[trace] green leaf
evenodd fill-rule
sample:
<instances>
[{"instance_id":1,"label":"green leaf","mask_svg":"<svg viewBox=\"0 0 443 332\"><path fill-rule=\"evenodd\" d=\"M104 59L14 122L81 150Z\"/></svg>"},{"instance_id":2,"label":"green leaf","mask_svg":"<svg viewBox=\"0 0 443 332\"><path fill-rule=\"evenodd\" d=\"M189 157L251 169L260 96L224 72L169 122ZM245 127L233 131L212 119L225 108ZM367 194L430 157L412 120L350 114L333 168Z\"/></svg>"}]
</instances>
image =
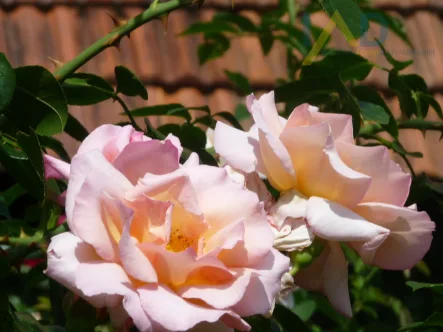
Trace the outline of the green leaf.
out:
<instances>
[{"instance_id":1,"label":"green leaf","mask_svg":"<svg viewBox=\"0 0 443 332\"><path fill-rule=\"evenodd\" d=\"M440 119L443 120L443 112L441 107L438 101L435 100L432 95L426 93L420 92L419 93L419 97L422 101L423 100L431 106L437 114Z\"/></svg>"},{"instance_id":2,"label":"green leaf","mask_svg":"<svg viewBox=\"0 0 443 332\"><path fill-rule=\"evenodd\" d=\"M246 17L234 13L226 12L221 12L214 15L213 20L216 21L222 21L231 23L236 25L241 31L248 32L254 32L258 29L257 28L251 20Z\"/></svg>"},{"instance_id":3,"label":"green leaf","mask_svg":"<svg viewBox=\"0 0 443 332\"><path fill-rule=\"evenodd\" d=\"M42 179L44 179L44 168L42 152L38 138L34 131L28 135L23 133L18 133L17 137L17 141L22 150L27 154L28 158L35 169Z\"/></svg>"},{"instance_id":4,"label":"green leaf","mask_svg":"<svg viewBox=\"0 0 443 332\"><path fill-rule=\"evenodd\" d=\"M400 71L408 67L413 64L414 61L413 60L405 61L399 61L393 58L391 54L387 51L383 44L378 40L376 39L377 44L378 44L382 51L385 57L388 61L394 68L396 71Z\"/></svg>"},{"instance_id":5,"label":"green leaf","mask_svg":"<svg viewBox=\"0 0 443 332\"><path fill-rule=\"evenodd\" d=\"M62 86L66 95L67 101L69 105L92 105L111 98L114 93L113 87L105 80L99 76L88 73L74 73L65 80Z\"/></svg>"},{"instance_id":6,"label":"green leaf","mask_svg":"<svg viewBox=\"0 0 443 332\"><path fill-rule=\"evenodd\" d=\"M207 22L198 22L193 24L180 34L183 35L188 35L200 33L209 34L228 32L237 33L237 29L230 24L224 21L218 20Z\"/></svg>"},{"instance_id":7,"label":"green leaf","mask_svg":"<svg viewBox=\"0 0 443 332\"><path fill-rule=\"evenodd\" d=\"M221 56L228 50L230 46L230 42L228 38L227 38L221 34L213 34L206 36L205 42L199 45L198 50L199 64L202 65L210 60L216 59Z\"/></svg>"},{"instance_id":8,"label":"green leaf","mask_svg":"<svg viewBox=\"0 0 443 332\"><path fill-rule=\"evenodd\" d=\"M357 39L363 36L365 32L369 29L369 23L365 15L358 5L352 0L320 0L321 5L327 14L334 20L338 27L345 36L347 40ZM341 19L337 19L337 13ZM344 22L344 25L341 23Z\"/></svg>"},{"instance_id":9,"label":"green leaf","mask_svg":"<svg viewBox=\"0 0 443 332\"><path fill-rule=\"evenodd\" d=\"M202 164L218 167L218 164L213 155L212 155L207 151L204 149L199 149L195 151L198 155Z\"/></svg>"},{"instance_id":10,"label":"green leaf","mask_svg":"<svg viewBox=\"0 0 443 332\"><path fill-rule=\"evenodd\" d=\"M233 72L228 70L224 70L225 74L228 76L229 80L233 83L235 87L241 91L243 95L246 95L252 93L252 89L249 80L242 74L237 72Z\"/></svg>"},{"instance_id":11,"label":"green leaf","mask_svg":"<svg viewBox=\"0 0 443 332\"><path fill-rule=\"evenodd\" d=\"M11 205L16 199L20 197L27 192L26 191L22 186L21 186L17 183L16 183L1 193L1 198L3 199L7 206Z\"/></svg>"},{"instance_id":12,"label":"green leaf","mask_svg":"<svg viewBox=\"0 0 443 332\"><path fill-rule=\"evenodd\" d=\"M272 31L269 27L269 26L264 25L260 27L259 34L259 39L262 49L264 55L267 55L270 51L271 50L274 43L274 37L272 33Z\"/></svg>"},{"instance_id":13,"label":"green leaf","mask_svg":"<svg viewBox=\"0 0 443 332\"><path fill-rule=\"evenodd\" d=\"M61 86L50 72L45 68L38 66L28 66L15 69L16 79L16 87L13 99L8 108L10 114L16 123L20 125L22 130L25 131L30 127L35 129L36 133L40 135L50 136L62 132L66 124L68 115L68 109L66 99Z\"/></svg>"},{"instance_id":14,"label":"green leaf","mask_svg":"<svg viewBox=\"0 0 443 332\"><path fill-rule=\"evenodd\" d=\"M145 100L148 100L148 93L143 83L138 79L134 73L127 68L123 66L116 66L115 69L115 74L117 82L117 92L120 92L128 96L139 96Z\"/></svg>"},{"instance_id":15,"label":"green leaf","mask_svg":"<svg viewBox=\"0 0 443 332\"><path fill-rule=\"evenodd\" d=\"M427 318L425 322L417 322L409 324L399 329L398 332L403 331L417 330L426 331L434 331L434 330L430 328L441 328L436 331L440 331L443 326L443 313L439 312L434 312L431 316Z\"/></svg>"},{"instance_id":16,"label":"green leaf","mask_svg":"<svg viewBox=\"0 0 443 332\"><path fill-rule=\"evenodd\" d=\"M425 289L430 289L437 292L441 294L443 294L443 284L438 284L424 283L412 281L409 281L405 283L414 290L412 291L418 291L416 290L427 288Z\"/></svg>"},{"instance_id":17,"label":"green leaf","mask_svg":"<svg viewBox=\"0 0 443 332\"><path fill-rule=\"evenodd\" d=\"M180 104L164 104L166 105L161 105L142 107L131 111L130 113L135 117L158 116L175 116L184 118L187 122L191 120L191 116L187 108Z\"/></svg>"},{"instance_id":18,"label":"green leaf","mask_svg":"<svg viewBox=\"0 0 443 332\"><path fill-rule=\"evenodd\" d=\"M266 22L271 25L273 31L279 30L284 31L287 35L280 35L275 37L275 39L279 39L287 45L294 48L302 53L302 55L307 55L312 47L310 36L304 31L288 23L283 22L279 19L273 19Z\"/></svg>"},{"instance_id":19,"label":"green leaf","mask_svg":"<svg viewBox=\"0 0 443 332\"><path fill-rule=\"evenodd\" d=\"M315 62L310 65L304 66L303 65L301 74L303 78L308 77L323 77L328 75L330 76L339 74L343 81L347 81L353 79L361 81L367 77L373 68L373 64L363 57L354 53L343 51L334 51L329 53L320 61Z\"/></svg>"},{"instance_id":20,"label":"green leaf","mask_svg":"<svg viewBox=\"0 0 443 332\"><path fill-rule=\"evenodd\" d=\"M58 140L54 138L50 137L43 136L39 136L39 140L42 147L48 148L52 150L57 153L58 156L63 160L67 162L70 162L70 158L62 143Z\"/></svg>"},{"instance_id":21,"label":"green leaf","mask_svg":"<svg viewBox=\"0 0 443 332\"><path fill-rule=\"evenodd\" d=\"M46 332L45 328L41 325L39 323L30 313L24 312L14 312L13 317L14 315L14 331L17 332Z\"/></svg>"},{"instance_id":22,"label":"green leaf","mask_svg":"<svg viewBox=\"0 0 443 332\"><path fill-rule=\"evenodd\" d=\"M9 105L12 100L14 94L16 82L15 72L11 66L3 53L0 53L0 113Z\"/></svg>"},{"instance_id":23,"label":"green leaf","mask_svg":"<svg viewBox=\"0 0 443 332\"><path fill-rule=\"evenodd\" d=\"M67 332L90 331L94 331L95 326L99 324L96 317L96 309L84 300L79 297L73 304L69 311L69 314L67 315L66 330Z\"/></svg>"},{"instance_id":24,"label":"green leaf","mask_svg":"<svg viewBox=\"0 0 443 332\"><path fill-rule=\"evenodd\" d=\"M253 316L245 318L246 322L252 327L251 331L256 332L269 332L273 331L272 329L271 320L264 317L265 316L259 315L255 315L257 316Z\"/></svg>"},{"instance_id":25,"label":"green leaf","mask_svg":"<svg viewBox=\"0 0 443 332\"><path fill-rule=\"evenodd\" d=\"M207 115L200 117L196 119L193 123L194 124L200 123L208 127L214 128L215 124L215 122L212 116L213 115Z\"/></svg>"},{"instance_id":26,"label":"green leaf","mask_svg":"<svg viewBox=\"0 0 443 332\"><path fill-rule=\"evenodd\" d=\"M372 103L360 101L359 103L358 103L362 112L362 115L365 120L370 121L374 121L381 124L385 124L385 125L389 123L390 118L388 114L383 107Z\"/></svg>"},{"instance_id":27,"label":"green leaf","mask_svg":"<svg viewBox=\"0 0 443 332\"><path fill-rule=\"evenodd\" d=\"M70 113L68 116L68 120L66 126L64 130L67 134L78 141L82 142L89 134L85 127L73 116Z\"/></svg>"},{"instance_id":28,"label":"green leaf","mask_svg":"<svg viewBox=\"0 0 443 332\"><path fill-rule=\"evenodd\" d=\"M42 168L43 165L39 166L40 161L35 150L39 143L34 133L33 135L27 136L22 136L21 143L30 154L29 158L25 152L12 147L3 142L0 143L0 162L9 174L24 188L38 200L43 201L45 196L45 186ZM41 159L41 153L39 150L40 157Z\"/></svg>"},{"instance_id":29,"label":"green leaf","mask_svg":"<svg viewBox=\"0 0 443 332\"><path fill-rule=\"evenodd\" d=\"M316 302L310 299L309 299L297 304L293 309L296 314L301 320L305 322L309 320L310 318L314 313L316 309Z\"/></svg>"},{"instance_id":30,"label":"green leaf","mask_svg":"<svg viewBox=\"0 0 443 332\"><path fill-rule=\"evenodd\" d=\"M362 7L361 9L365 14L368 20L375 22L386 28L387 28L393 32L412 48L412 45L407 34L402 20L398 18L391 15L386 11L371 7Z\"/></svg>"},{"instance_id":31,"label":"green leaf","mask_svg":"<svg viewBox=\"0 0 443 332\"><path fill-rule=\"evenodd\" d=\"M180 125L176 124L169 123L158 127L157 130L162 134L165 136L172 134L177 137L179 137L181 128Z\"/></svg>"},{"instance_id":32,"label":"green leaf","mask_svg":"<svg viewBox=\"0 0 443 332\"><path fill-rule=\"evenodd\" d=\"M342 104L341 112L352 115L353 123L353 129L356 136L359 131L361 120L361 110L354 97L342 80L339 75L330 75L332 76L318 77L311 77L305 78L282 85L275 89L275 99L276 103L281 102L289 102L295 105L299 105L310 100L312 97L332 93L338 93Z\"/></svg>"},{"instance_id":33,"label":"green leaf","mask_svg":"<svg viewBox=\"0 0 443 332\"><path fill-rule=\"evenodd\" d=\"M281 305L277 304L274 309L273 314L274 319L276 320L283 329L283 331L288 332L296 331L301 332L307 332L311 331L309 327L293 312L287 308Z\"/></svg>"},{"instance_id":34,"label":"green leaf","mask_svg":"<svg viewBox=\"0 0 443 332\"><path fill-rule=\"evenodd\" d=\"M325 93L329 94L337 91L337 87L341 84L338 77L334 76L329 77L314 77L304 78L278 86L275 90L275 99L276 103L283 102L290 102L296 105L304 103L311 97L316 95L320 95Z\"/></svg>"},{"instance_id":35,"label":"green leaf","mask_svg":"<svg viewBox=\"0 0 443 332\"><path fill-rule=\"evenodd\" d=\"M0 223L0 236L19 237L21 233L21 229L23 225L23 220L11 219L11 217L6 216L5 217L9 219L5 220L1 220Z\"/></svg>"},{"instance_id":36,"label":"green leaf","mask_svg":"<svg viewBox=\"0 0 443 332\"><path fill-rule=\"evenodd\" d=\"M241 125L234 115L228 112L220 112L215 114L214 113L214 118L217 117L219 117L223 119L231 124L236 128L243 131L243 129Z\"/></svg>"},{"instance_id":37,"label":"green leaf","mask_svg":"<svg viewBox=\"0 0 443 332\"><path fill-rule=\"evenodd\" d=\"M197 151L205 148L206 144L206 136L205 132L201 129L188 123L186 123L180 127L180 132L178 136L183 146L193 151Z\"/></svg>"},{"instance_id":38,"label":"green leaf","mask_svg":"<svg viewBox=\"0 0 443 332\"><path fill-rule=\"evenodd\" d=\"M238 104L235 110L235 116L238 120L239 121L245 120L251 118L251 115L246 106L247 105L242 104Z\"/></svg>"},{"instance_id":39,"label":"green leaf","mask_svg":"<svg viewBox=\"0 0 443 332\"><path fill-rule=\"evenodd\" d=\"M5 218L10 219L11 217L8 206L5 200L0 195L0 217L4 217ZM5 221L0 221L0 229L3 225L3 222ZM0 235L7 235L8 233L5 234L1 234L1 232L0 230Z\"/></svg>"},{"instance_id":40,"label":"green leaf","mask_svg":"<svg viewBox=\"0 0 443 332\"><path fill-rule=\"evenodd\" d=\"M382 97L381 97L377 91L369 87L361 85L362 86L357 86L352 88L351 93L360 101L371 103L382 107L389 117L389 123L381 126L394 138L398 138L398 133L399 135L398 129L397 122L389 108Z\"/></svg>"},{"instance_id":41,"label":"green leaf","mask_svg":"<svg viewBox=\"0 0 443 332\"><path fill-rule=\"evenodd\" d=\"M361 122L361 115L362 111L359 106L356 100L347 87L341 79L339 79L339 83L337 91L339 93L342 103L342 107L341 111L352 116L353 131L355 137L359 133Z\"/></svg>"},{"instance_id":42,"label":"green leaf","mask_svg":"<svg viewBox=\"0 0 443 332\"><path fill-rule=\"evenodd\" d=\"M395 71L390 71L388 81L389 87L397 96L399 100L401 111L409 118L413 116L418 114L417 105L412 95L412 91L406 83L404 79L404 76L400 75Z\"/></svg>"}]
</instances>

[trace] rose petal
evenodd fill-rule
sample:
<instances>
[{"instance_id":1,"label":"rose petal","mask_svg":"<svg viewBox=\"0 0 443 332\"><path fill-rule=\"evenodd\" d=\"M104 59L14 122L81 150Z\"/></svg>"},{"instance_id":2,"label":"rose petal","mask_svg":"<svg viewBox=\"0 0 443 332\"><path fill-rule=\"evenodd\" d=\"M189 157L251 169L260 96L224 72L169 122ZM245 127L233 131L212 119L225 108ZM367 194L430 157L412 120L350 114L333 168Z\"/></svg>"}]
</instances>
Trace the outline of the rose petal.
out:
<instances>
[{"instance_id":1,"label":"rose petal","mask_svg":"<svg viewBox=\"0 0 443 332\"><path fill-rule=\"evenodd\" d=\"M117 306L122 300L122 296L123 296L132 290L131 282L123 269L119 264L102 261L94 261L96 262L82 263L78 266L75 275L75 283L77 288L86 296L96 298L99 302L98 307L110 307Z\"/></svg>"},{"instance_id":2,"label":"rose petal","mask_svg":"<svg viewBox=\"0 0 443 332\"><path fill-rule=\"evenodd\" d=\"M301 270L295 275L294 280L297 285L308 290L323 292L328 298L332 305L341 313L348 317L352 317L352 310L349 296L348 283L348 274L347 263L341 248L339 244L335 242L328 242L321 254L308 267Z\"/></svg>"},{"instance_id":3,"label":"rose petal","mask_svg":"<svg viewBox=\"0 0 443 332\"><path fill-rule=\"evenodd\" d=\"M227 311L211 309L196 305L185 300L173 293L168 287L160 285L156 286L152 285L146 285L138 289L143 309L149 316L155 322L168 331L186 331L201 322L208 322L213 323L218 321Z\"/></svg>"},{"instance_id":4,"label":"rose petal","mask_svg":"<svg viewBox=\"0 0 443 332\"><path fill-rule=\"evenodd\" d=\"M139 142L135 142L127 145L113 162L114 167L127 177L130 182L134 184L147 173L156 174L164 174L172 172L179 168L179 152L172 142L168 140L163 142L156 140L149 140L151 141Z\"/></svg>"},{"instance_id":5,"label":"rose petal","mask_svg":"<svg viewBox=\"0 0 443 332\"><path fill-rule=\"evenodd\" d=\"M220 260L215 257L208 257L198 258L194 250L191 248L178 252L169 251L160 246L149 243L140 243L139 247L149 260L154 267L161 283L170 284L180 286L186 283L190 283L200 278L200 282L209 282L214 283L223 282L227 282L233 279L232 273L227 268Z\"/></svg>"},{"instance_id":6,"label":"rose petal","mask_svg":"<svg viewBox=\"0 0 443 332\"><path fill-rule=\"evenodd\" d=\"M327 123L322 123L306 127L297 127L285 129L281 135L280 138L288 150L292 160L297 176L297 189L307 197L314 196L324 197L351 208L357 205L364 196L369 187L371 181L370 177L355 171L346 166L340 158L335 148L330 127Z\"/></svg>"},{"instance_id":7,"label":"rose petal","mask_svg":"<svg viewBox=\"0 0 443 332\"><path fill-rule=\"evenodd\" d=\"M258 162L257 157L254 151L254 147L250 142L254 140L248 135L249 134L229 126L221 122L217 122L214 134L214 147L216 152L224 158L225 158L228 164L237 169L247 173L255 171ZM258 145L257 140L255 145Z\"/></svg>"},{"instance_id":8,"label":"rose petal","mask_svg":"<svg viewBox=\"0 0 443 332\"><path fill-rule=\"evenodd\" d=\"M194 285L181 287L177 291L178 295L185 299L198 299L203 301L207 304L216 309L228 309L238 303L242 299L250 280L251 276L250 274L246 274L240 276L232 281L231 282L219 285L211 285L209 288L208 285Z\"/></svg>"},{"instance_id":9,"label":"rose petal","mask_svg":"<svg viewBox=\"0 0 443 332\"><path fill-rule=\"evenodd\" d=\"M336 146L341 159L350 167L354 170L363 174L370 176L372 180L368 190L362 200L362 202L380 202L399 206L403 206L408 196L411 182L411 176L403 171L395 162L391 160L388 149L384 146L366 147L358 146L352 143L341 142L337 142Z\"/></svg>"},{"instance_id":10,"label":"rose petal","mask_svg":"<svg viewBox=\"0 0 443 332\"><path fill-rule=\"evenodd\" d=\"M266 169L266 173L271 185L280 191L285 191L293 188L296 184L296 180L294 168L289 154L284 145L280 142L278 138L260 128L259 131L259 135L260 149L263 162Z\"/></svg>"},{"instance_id":11,"label":"rose petal","mask_svg":"<svg viewBox=\"0 0 443 332\"><path fill-rule=\"evenodd\" d=\"M262 259L259 263L249 268L244 268L232 269L241 274L251 274L251 279L242 299L233 308L234 312L243 317L258 314L266 314L271 308L277 295L280 290L281 280L283 276L289 269L289 258L285 256L273 248L266 257Z\"/></svg>"},{"instance_id":12,"label":"rose petal","mask_svg":"<svg viewBox=\"0 0 443 332\"><path fill-rule=\"evenodd\" d=\"M114 125L102 125L90 133L84 140L78 149L77 154L81 154L96 150L102 152L106 159L112 162L120 152L130 141L130 137L135 131L133 127L129 125L122 127Z\"/></svg>"},{"instance_id":13,"label":"rose petal","mask_svg":"<svg viewBox=\"0 0 443 332\"><path fill-rule=\"evenodd\" d=\"M312 124L324 122L328 123L331 129L333 137L335 141L341 141L350 143L354 143L353 132L352 117L346 114L328 113L319 112L315 111L313 112L311 111L312 120Z\"/></svg>"},{"instance_id":14,"label":"rose petal","mask_svg":"<svg viewBox=\"0 0 443 332\"><path fill-rule=\"evenodd\" d=\"M132 222L128 222L124 227L123 233L119 244L120 254L120 258L126 273L139 280L150 283L154 283L158 282L157 274L154 268L151 263L148 259L138 247L137 242L135 238L131 237L130 232Z\"/></svg>"},{"instance_id":15,"label":"rose petal","mask_svg":"<svg viewBox=\"0 0 443 332\"><path fill-rule=\"evenodd\" d=\"M263 95L257 100L252 100L252 105L250 105L250 111L253 117L255 122L259 128L265 131L275 137L279 136L282 130L282 126L279 117L276 107L274 99L274 90L268 93Z\"/></svg>"},{"instance_id":16,"label":"rose petal","mask_svg":"<svg viewBox=\"0 0 443 332\"><path fill-rule=\"evenodd\" d=\"M70 164L46 154L44 154L43 157L44 162L45 178L48 179L67 179L69 178L70 170Z\"/></svg>"},{"instance_id":17,"label":"rose petal","mask_svg":"<svg viewBox=\"0 0 443 332\"><path fill-rule=\"evenodd\" d=\"M340 205L325 199L317 197L311 197L308 201L306 212L306 219L308 224L316 235L324 239L332 241L347 241L364 242L364 245L371 248L376 248L386 239L389 234L389 230L372 223L368 221L356 213Z\"/></svg>"},{"instance_id":18,"label":"rose petal","mask_svg":"<svg viewBox=\"0 0 443 332\"><path fill-rule=\"evenodd\" d=\"M425 212L417 212L412 209L379 203L366 203L358 206L356 212L372 222L390 230L390 236L377 248L366 248L365 245L353 243L353 247L360 253L365 263L375 265L384 269L395 270L402 270L411 268L420 261L429 249L432 241L432 233L435 229L435 225Z\"/></svg>"},{"instance_id":19,"label":"rose petal","mask_svg":"<svg viewBox=\"0 0 443 332\"><path fill-rule=\"evenodd\" d=\"M52 237L48 250L48 266L45 272L48 276L60 283L75 293L80 295L80 292L76 286L75 281L75 273L79 265L86 262L95 261L100 259L93 247L80 239L70 232L66 232Z\"/></svg>"},{"instance_id":20,"label":"rose petal","mask_svg":"<svg viewBox=\"0 0 443 332\"><path fill-rule=\"evenodd\" d=\"M116 256L116 245L115 241L119 239L119 229L125 221L120 218L128 218L130 212L125 209L120 202L123 198L124 192L132 188L132 186L128 180L110 164L98 150L95 150L90 152L75 156L72 161L70 180L68 185L66 201L66 213L69 226L72 232L96 248L97 252L106 260L114 260ZM103 209L104 205L108 208Z\"/></svg>"}]
</instances>

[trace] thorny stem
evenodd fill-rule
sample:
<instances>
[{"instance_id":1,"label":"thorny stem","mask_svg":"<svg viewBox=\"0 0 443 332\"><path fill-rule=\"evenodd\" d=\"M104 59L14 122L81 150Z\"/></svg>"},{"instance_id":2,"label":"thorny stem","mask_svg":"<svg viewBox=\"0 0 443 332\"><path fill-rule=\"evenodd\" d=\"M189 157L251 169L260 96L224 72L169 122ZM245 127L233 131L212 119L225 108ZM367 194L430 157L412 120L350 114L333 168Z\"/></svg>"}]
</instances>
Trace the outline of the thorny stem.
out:
<instances>
[{"instance_id":1,"label":"thorny stem","mask_svg":"<svg viewBox=\"0 0 443 332\"><path fill-rule=\"evenodd\" d=\"M79 68L107 48L113 46L117 46L120 40L125 36L129 35L133 30L150 21L161 17L176 9L190 5L195 1L191 0L170 0L170 1L153 5L143 12L135 17L127 21L127 23L112 30L110 33L103 37L87 48L73 59L65 64L55 71L54 75L58 81L63 81L68 76L73 73Z\"/></svg>"}]
</instances>

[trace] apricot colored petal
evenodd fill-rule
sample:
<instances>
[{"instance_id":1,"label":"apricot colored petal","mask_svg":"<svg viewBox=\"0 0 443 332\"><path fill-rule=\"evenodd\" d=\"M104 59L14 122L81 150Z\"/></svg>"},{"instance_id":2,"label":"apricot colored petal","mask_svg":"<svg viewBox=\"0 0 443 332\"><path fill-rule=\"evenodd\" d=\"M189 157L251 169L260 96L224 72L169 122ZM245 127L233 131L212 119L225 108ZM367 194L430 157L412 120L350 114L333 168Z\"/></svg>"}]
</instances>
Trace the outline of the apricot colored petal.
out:
<instances>
[{"instance_id":1,"label":"apricot colored petal","mask_svg":"<svg viewBox=\"0 0 443 332\"><path fill-rule=\"evenodd\" d=\"M387 148L383 146L368 147L364 147L344 142L336 142L337 150L344 163L356 171L366 175L370 176L372 180L368 190L362 200L362 202L377 202L396 205L403 206L408 196L411 182L411 176L403 171L398 164L391 160L389 152Z\"/></svg>"},{"instance_id":2,"label":"apricot colored petal","mask_svg":"<svg viewBox=\"0 0 443 332\"><path fill-rule=\"evenodd\" d=\"M123 266L126 272L133 277L141 281L150 283L154 283L158 282L157 274L154 268L151 263L141 250L138 247L138 241L130 235L131 226L132 222L127 222L124 227L122 236L119 245L120 258Z\"/></svg>"},{"instance_id":3,"label":"apricot colored petal","mask_svg":"<svg viewBox=\"0 0 443 332\"><path fill-rule=\"evenodd\" d=\"M356 212L373 223L390 230L389 237L377 248L367 248L363 245L359 243L353 243L352 245L361 255L365 263L375 265L384 269L395 270L400 270L409 269L419 262L430 248L432 240L432 233L435 229L435 224L430 219L426 212L418 212L413 209L380 203L364 203L357 207Z\"/></svg>"},{"instance_id":4,"label":"apricot colored petal","mask_svg":"<svg viewBox=\"0 0 443 332\"><path fill-rule=\"evenodd\" d=\"M146 195L153 198L164 200L174 200L180 202L184 209L196 215L200 215L201 211L198 205L195 188L194 189L190 180L184 169L179 169L170 173L161 175L147 174L141 179L139 181L136 187L126 195L128 200L134 200L141 195Z\"/></svg>"},{"instance_id":5,"label":"apricot colored petal","mask_svg":"<svg viewBox=\"0 0 443 332\"><path fill-rule=\"evenodd\" d=\"M232 281L231 282L218 285L211 285L211 288L206 285L197 285L185 286L177 290L178 295L185 299L197 299L203 301L214 309L227 309L237 304L242 299L250 280L251 276L250 274L246 274L240 276Z\"/></svg>"},{"instance_id":6,"label":"apricot colored petal","mask_svg":"<svg viewBox=\"0 0 443 332\"><path fill-rule=\"evenodd\" d=\"M352 121L352 117L346 114L328 113L319 112L311 112L312 124L324 122L328 123L331 129L332 135L335 141L341 141L350 143L354 143L353 128Z\"/></svg>"},{"instance_id":7,"label":"apricot colored petal","mask_svg":"<svg viewBox=\"0 0 443 332\"><path fill-rule=\"evenodd\" d=\"M271 185L280 191L285 191L293 188L296 184L295 173L290 156L284 145L279 141L278 137L259 129L259 135L260 149L263 162L266 169L266 173Z\"/></svg>"},{"instance_id":8,"label":"apricot colored petal","mask_svg":"<svg viewBox=\"0 0 443 332\"><path fill-rule=\"evenodd\" d=\"M321 123L307 127L296 127L285 129L280 137L287 149L291 157L297 176L297 187L304 196L317 196L327 198L334 201L351 208L357 205L364 196L371 182L371 178L368 176L355 171L348 167L340 158L335 148L330 128L327 123Z\"/></svg>"},{"instance_id":9,"label":"apricot colored petal","mask_svg":"<svg viewBox=\"0 0 443 332\"><path fill-rule=\"evenodd\" d=\"M157 272L159 280L163 283L170 283L174 285L182 285L188 282L193 282L193 280L205 280L209 277L211 282L217 282L221 281L226 282L233 279L233 275L221 261L215 257L205 257L198 259L194 250L190 248L180 252L175 252L169 251L160 246L149 243L142 243L138 246L150 261Z\"/></svg>"},{"instance_id":10,"label":"apricot colored petal","mask_svg":"<svg viewBox=\"0 0 443 332\"><path fill-rule=\"evenodd\" d=\"M284 129L285 130L292 127L307 126L313 125L312 121L312 117L311 113L314 112L318 111L318 108L305 103L300 105L296 107L290 115Z\"/></svg>"}]
</instances>

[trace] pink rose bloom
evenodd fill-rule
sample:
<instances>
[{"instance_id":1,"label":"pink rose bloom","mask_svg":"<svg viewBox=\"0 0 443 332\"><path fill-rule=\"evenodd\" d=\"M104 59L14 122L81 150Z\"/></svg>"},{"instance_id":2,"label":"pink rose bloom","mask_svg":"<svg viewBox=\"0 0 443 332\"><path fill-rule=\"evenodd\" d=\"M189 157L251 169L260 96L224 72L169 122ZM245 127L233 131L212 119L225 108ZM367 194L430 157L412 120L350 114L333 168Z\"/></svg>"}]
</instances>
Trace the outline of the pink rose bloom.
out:
<instances>
[{"instance_id":1,"label":"pink rose bloom","mask_svg":"<svg viewBox=\"0 0 443 332\"><path fill-rule=\"evenodd\" d=\"M100 151L108 161L113 162L127 145L136 142L152 140L150 137L144 136L142 132L137 132L130 124L123 127L114 125L102 125L89 134L79 147L77 154L85 153L96 149ZM65 179L69 179L70 168L70 164L49 155L44 155L44 162L46 178ZM181 151L181 146L177 138L170 134L166 139L171 141Z\"/></svg>"},{"instance_id":2,"label":"pink rose bloom","mask_svg":"<svg viewBox=\"0 0 443 332\"><path fill-rule=\"evenodd\" d=\"M274 102L274 92L263 95L258 101L252 94L247 99L247 104L255 123L249 132L241 132L218 121L215 131L214 140L215 150L236 170L246 173L257 172L267 177L271 185L282 193L279 199L268 211L269 217L276 234L275 247L283 251L301 250L310 245L315 237L321 238L325 245L323 252L309 267L296 274L295 282L302 287L324 292L334 306L345 315L352 315L348 289L347 263L339 242L345 242L360 254L364 262L386 269L401 270L413 267L425 254L430 246L435 225L425 212L418 212L413 208L403 207L409 192L411 178L390 158L388 149L384 146L366 147L355 145L353 133L351 116L342 114L329 114L318 112L318 108L305 104L297 107L287 120L279 116Z\"/></svg>"},{"instance_id":3,"label":"pink rose bloom","mask_svg":"<svg viewBox=\"0 0 443 332\"><path fill-rule=\"evenodd\" d=\"M281 277L289 270L289 259L273 248L274 236L257 195L232 180L224 169L200 165L195 154L183 165L179 164L180 149L169 140L164 141L140 139L136 141L125 140L126 145L120 149L115 139L102 134L94 143L97 148L77 154L73 159L70 168L66 202L67 222L71 231L54 237L48 249L48 275L88 301L97 308L107 307L114 326L124 330L132 321L140 331L179 331L211 329L215 331L249 330L250 326L240 316L268 313L280 288ZM101 127L95 131L105 130Z\"/></svg>"}]
</instances>

